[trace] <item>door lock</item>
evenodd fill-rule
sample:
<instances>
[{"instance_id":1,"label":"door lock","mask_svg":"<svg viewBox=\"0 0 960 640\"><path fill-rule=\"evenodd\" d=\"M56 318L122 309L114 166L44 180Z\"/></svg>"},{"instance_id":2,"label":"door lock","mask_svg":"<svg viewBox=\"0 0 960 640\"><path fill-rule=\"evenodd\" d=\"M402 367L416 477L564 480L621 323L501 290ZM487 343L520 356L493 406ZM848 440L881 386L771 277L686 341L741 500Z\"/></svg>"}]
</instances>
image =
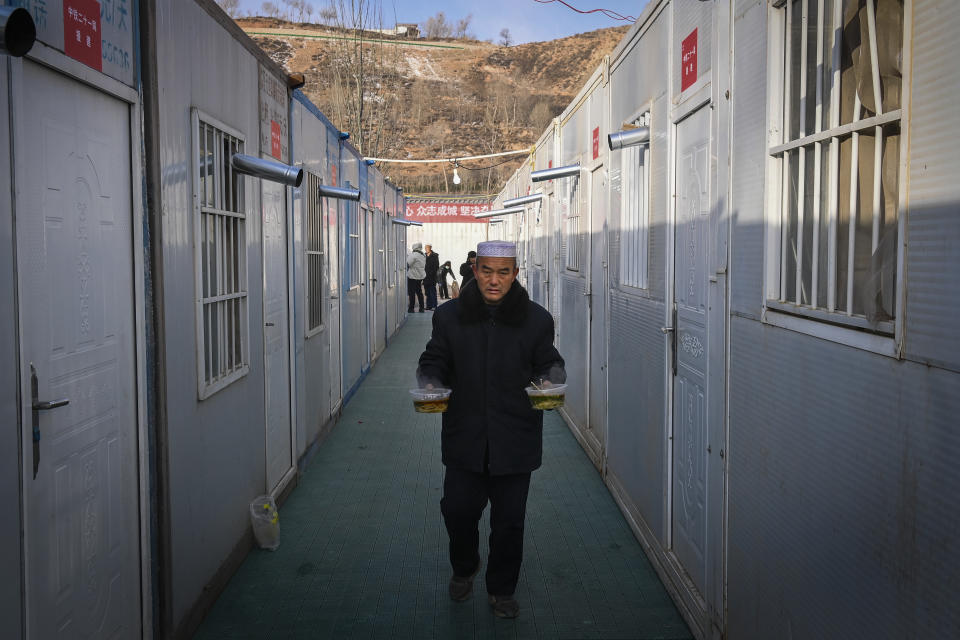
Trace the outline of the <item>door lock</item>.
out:
<instances>
[{"instance_id":1,"label":"door lock","mask_svg":"<svg viewBox=\"0 0 960 640\"><path fill-rule=\"evenodd\" d=\"M30 365L31 373L31 397L32 419L33 461L33 477L36 478L38 470L40 458L40 446L41 435L39 419L40 419L39 412L50 410L68 405L70 399L64 398L48 401L42 401L38 399L38 379L35 367L32 362Z\"/></svg>"}]
</instances>

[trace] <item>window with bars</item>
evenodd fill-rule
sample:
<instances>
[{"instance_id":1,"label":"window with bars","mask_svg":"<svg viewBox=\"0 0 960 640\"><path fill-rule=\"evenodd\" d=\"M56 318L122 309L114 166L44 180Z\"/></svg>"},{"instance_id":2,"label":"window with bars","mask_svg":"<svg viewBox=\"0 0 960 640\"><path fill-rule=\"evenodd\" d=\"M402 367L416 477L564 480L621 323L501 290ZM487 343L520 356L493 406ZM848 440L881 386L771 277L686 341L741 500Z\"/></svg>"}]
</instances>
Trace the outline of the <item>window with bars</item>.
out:
<instances>
[{"instance_id":1,"label":"window with bars","mask_svg":"<svg viewBox=\"0 0 960 640\"><path fill-rule=\"evenodd\" d=\"M347 288L351 289L360 285L362 280L362 259L360 243L360 227L361 221L360 206L354 203L348 203L347 245L347 254L349 258L348 273L348 283Z\"/></svg>"},{"instance_id":2,"label":"window with bars","mask_svg":"<svg viewBox=\"0 0 960 640\"><path fill-rule=\"evenodd\" d=\"M397 242L396 237L398 232L396 224L390 223L388 226L387 251L386 259L388 283L388 288L392 288L396 285L397 267L397 255L396 248Z\"/></svg>"},{"instance_id":3,"label":"window with bars","mask_svg":"<svg viewBox=\"0 0 960 640\"><path fill-rule=\"evenodd\" d=\"M564 230L563 237L564 245L563 249L565 270L579 271L581 262L580 221L579 185L580 181L579 176L568 177L567 205L567 215L564 221Z\"/></svg>"},{"instance_id":4,"label":"window with bars","mask_svg":"<svg viewBox=\"0 0 960 640\"><path fill-rule=\"evenodd\" d=\"M531 231L531 239L532 259L533 265L541 267L544 265L545 243L545 232L543 222L543 199L533 205L533 223Z\"/></svg>"},{"instance_id":5,"label":"window with bars","mask_svg":"<svg viewBox=\"0 0 960 640\"><path fill-rule=\"evenodd\" d=\"M323 308L326 283L326 264L324 222L324 200L319 194L320 178L312 173L306 172L304 207L304 238L306 269L307 336L313 335L323 328L324 315Z\"/></svg>"},{"instance_id":6,"label":"window with bars","mask_svg":"<svg viewBox=\"0 0 960 640\"><path fill-rule=\"evenodd\" d=\"M196 225L197 320L199 391L202 400L246 374L249 368L245 189L243 177L233 171L230 160L233 154L243 152L244 142L242 137L194 110L193 125L196 136L194 150L198 165L195 174Z\"/></svg>"},{"instance_id":7,"label":"window with bars","mask_svg":"<svg viewBox=\"0 0 960 640\"><path fill-rule=\"evenodd\" d=\"M643 289L647 289L648 234L649 218L650 152L648 144L624 148L621 158L622 165L620 197L620 250L619 281L622 286Z\"/></svg>"},{"instance_id":8,"label":"window with bars","mask_svg":"<svg viewBox=\"0 0 960 640\"><path fill-rule=\"evenodd\" d=\"M778 201L780 238L771 239L771 255L780 262L768 274L779 271L779 282L770 282L768 307L887 334L893 333L896 308L899 230L898 197L904 20L902 0L782 0L777 15L779 71L774 92L783 96L779 107L780 143L768 149L775 166L773 189Z\"/></svg>"}]
</instances>

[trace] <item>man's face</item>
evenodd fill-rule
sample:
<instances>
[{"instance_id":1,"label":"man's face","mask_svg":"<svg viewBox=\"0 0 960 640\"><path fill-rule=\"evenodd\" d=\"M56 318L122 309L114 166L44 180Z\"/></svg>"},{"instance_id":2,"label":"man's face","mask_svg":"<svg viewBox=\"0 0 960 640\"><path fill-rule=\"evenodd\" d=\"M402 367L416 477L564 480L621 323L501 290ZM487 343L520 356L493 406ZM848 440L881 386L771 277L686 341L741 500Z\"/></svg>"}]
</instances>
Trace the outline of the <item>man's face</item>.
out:
<instances>
[{"instance_id":1,"label":"man's face","mask_svg":"<svg viewBox=\"0 0 960 640\"><path fill-rule=\"evenodd\" d=\"M482 296L487 304L498 304L510 289L518 274L515 258L495 257L477 258L474 268L475 276Z\"/></svg>"},{"instance_id":2,"label":"man's face","mask_svg":"<svg viewBox=\"0 0 960 640\"><path fill-rule=\"evenodd\" d=\"M428 254L428 255L432 253L432 246L430 245L425 245L426 254Z\"/></svg>"}]
</instances>

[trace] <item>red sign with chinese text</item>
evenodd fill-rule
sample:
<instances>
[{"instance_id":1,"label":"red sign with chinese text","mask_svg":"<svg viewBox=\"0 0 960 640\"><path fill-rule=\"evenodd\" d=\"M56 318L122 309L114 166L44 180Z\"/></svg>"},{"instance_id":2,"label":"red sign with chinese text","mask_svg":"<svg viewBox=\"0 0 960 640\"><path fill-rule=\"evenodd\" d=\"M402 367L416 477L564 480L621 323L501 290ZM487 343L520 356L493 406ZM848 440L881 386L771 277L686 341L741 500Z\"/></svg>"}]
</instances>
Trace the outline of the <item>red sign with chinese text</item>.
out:
<instances>
[{"instance_id":1,"label":"red sign with chinese text","mask_svg":"<svg viewBox=\"0 0 960 640\"><path fill-rule=\"evenodd\" d=\"M592 137L592 159L596 160L599 155L599 127L593 128Z\"/></svg>"},{"instance_id":2,"label":"red sign with chinese text","mask_svg":"<svg viewBox=\"0 0 960 640\"><path fill-rule=\"evenodd\" d=\"M337 166L336 164L332 164L330 165L331 173L332 185L335 186L337 185Z\"/></svg>"},{"instance_id":3,"label":"red sign with chinese text","mask_svg":"<svg viewBox=\"0 0 960 640\"><path fill-rule=\"evenodd\" d=\"M487 219L477 219L473 215L490 210L490 204L472 204L457 202L408 202L406 208L406 219L424 223L456 223L487 222Z\"/></svg>"},{"instance_id":4,"label":"red sign with chinese text","mask_svg":"<svg viewBox=\"0 0 960 640\"><path fill-rule=\"evenodd\" d=\"M697 29L695 29L682 41L681 50L681 92L694 84L697 78Z\"/></svg>"},{"instance_id":5,"label":"red sign with chinese text","mask_svg":"<svg viewBox=\"0 0 960 640\"><path fill-rule=\"evenodd\" d=\"M64 52L70 57L98 71L102 71L102 59L100 9L100 3L96 0L64 0L63 5L64 39Z\"/></svg>"},{"instance_id":6,"label":"red sign with chinese text","mask_svg":"<svg viewBox=\"0 0 960 640\"><path fill-rule=\"evenodd\" d=\"M281 128L279 124L275 121L271 120L271 155L278 160L282 160L282 151Z\"/></svg>"}]
</instances>

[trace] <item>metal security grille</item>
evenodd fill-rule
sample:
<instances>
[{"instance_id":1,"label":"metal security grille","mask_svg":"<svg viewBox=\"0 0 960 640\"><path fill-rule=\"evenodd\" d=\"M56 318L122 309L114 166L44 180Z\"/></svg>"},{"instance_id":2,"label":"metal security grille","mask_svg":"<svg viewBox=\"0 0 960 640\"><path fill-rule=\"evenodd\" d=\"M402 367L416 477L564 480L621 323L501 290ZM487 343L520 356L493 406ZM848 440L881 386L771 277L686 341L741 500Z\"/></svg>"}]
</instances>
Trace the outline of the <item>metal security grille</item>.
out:
<instances>
[{"instance_id":1,"label":"metal security grille","mask_svg":"<svg viewBox=\"0 0 960 640\"><path fill-rule=\"evenodd\" d=\"M567 216L564 222L564 244L565 268L571 271L579 271L581 261L580 236L579 175L568 178L568 193L567 197L568 207Z\"/></svg>"},{"instance_id":2,"label":"metal security grille","mask_svg":"<svg viewBox=\"0 0 960 640\"><path fill-rule=\"evenodd\" d=\"M349 260L349 275L348 290L360 285L362 276L362 258L360 244L360 206L354 203L348 203L348 218L347 253Z\"/></svg>"},{"instance_id":3,"label":"metal security grille","mask_svg":"<svg viewBox=\"0 0 960 640\"><path fill-rule=\"evenodd\" d=\"M620 218L620 260L619 269L620 283L624 286L647 289L647 257L649 214L649 145L627 147L622 153L622 177Z\"/></svg>"},{"instance_id":4,"label":"metal security grille","mask_svg":"<svg viewBox=\"0 0 960 640\"><path fill-rule=\"evenodd\" d=\"M768 150L778 165L780 198L779 295L775 302L826 314L823 319L891 333L893 329L897 274L899 155L902 88L900 70L904 26L902 1L896 0L792 0L779 12L782 25L782 143Z\"/></svg>"},{"instance_id":5,"label":"metal security grille","mask_svg":"<svg viewBox=\"0 0 960 640\"><path fill-rule=\"evenodd\" d=\"M199 363L201 396L206 397L245 373L248 365L246 221L243 178L233 171L230 160L233 154L243 152L243 140L230 134L196 117L198 160L197 183L197 200L199 204L199 218L197 226L198 288L200 292L198 310Z\"/></svg>"},{"instance_id":6,"label":"metal security grille","mask_svg":"<svg viewBox=\"0 0 960 640\"><path fill-rule=\"evenodd\" d=\"M305 237L307 305L308 334L323 327L323 305L325 286L325 256L323 211L324 201L319 194L320 178L309 171L306 175L305 196Z\"/></svg>"},{"instance_id":7,"label":"metal security grille","mask_svg":"<svg viewBox=\"0 0 960 640\"><path fill-rule=\"evenodd\" d=\"M397 235L397 229L398 225L394 224L389 224L388 228L387 249L387 256L386 261L387 267L388 287L392 288L396 285L397 265L396 257Z\"/></svg>"}]
</instances>

